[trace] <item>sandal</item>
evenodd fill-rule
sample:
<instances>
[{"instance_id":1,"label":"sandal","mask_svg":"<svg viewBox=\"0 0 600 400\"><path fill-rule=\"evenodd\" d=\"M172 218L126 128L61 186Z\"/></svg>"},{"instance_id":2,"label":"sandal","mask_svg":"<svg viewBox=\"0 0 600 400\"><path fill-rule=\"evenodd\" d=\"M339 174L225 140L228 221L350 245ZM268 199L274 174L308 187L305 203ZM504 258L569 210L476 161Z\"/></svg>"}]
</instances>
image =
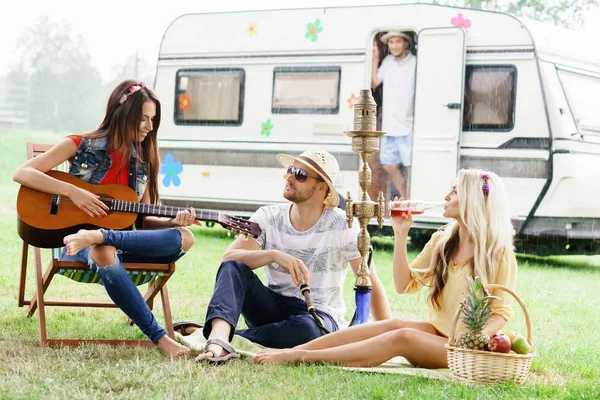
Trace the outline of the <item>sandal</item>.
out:
<instances>
[{"instance_id":1,"label":"sandal","mask_svg":"<svg viewBox=\"0 0 600 400\"><path fill-rule=\"evenodd\" d=\"M192 334L187 332L187 328L194 327L194 328L203 329L204 326L201 324L191 320L185 320L181 321L177 321L173 323L173 330L183 336L186 336Z\"/></svg>"},{"instance_id":2,"label":"sandal","mask_svg":"<svg viewBox=\"0 0 600 400\"><path fill-rule=\"evenodd\" d=\"M196 359L196 362L207 362L214 365L219 365L223 364L232 360L239 360L241 356L231 345L219 339L209 339L206 343L203 350L205 354L210 353L214 356L211 358L206 358ZM209 350L208 345L215 344L221 346L228 354L217 358L213 351Z\"/></svg>"}]
</instances>

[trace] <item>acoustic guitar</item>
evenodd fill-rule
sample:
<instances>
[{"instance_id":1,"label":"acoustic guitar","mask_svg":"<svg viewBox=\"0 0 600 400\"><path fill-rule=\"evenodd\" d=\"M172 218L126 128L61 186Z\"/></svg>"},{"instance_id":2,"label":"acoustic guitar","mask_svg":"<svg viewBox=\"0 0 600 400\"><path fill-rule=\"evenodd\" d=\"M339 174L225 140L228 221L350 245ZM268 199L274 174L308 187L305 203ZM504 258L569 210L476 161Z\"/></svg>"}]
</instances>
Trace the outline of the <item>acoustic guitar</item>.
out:
<instances>
[{"instance_id":1,"label":"acoustic guitar","mask_svg":"<svg viewBox=\"0 0 600 400\"><path fill-rule=\"evenodd\" d=\"M133 225L138 215L167 217L174 218L178 211L185 208L139 203L136 192L127 186L116 184L97 185L88 183L68 173L51 170L48 175L63 182L67 182L100 196L100 200L109 207L106 217L91 217L77 206L70 198L54 194L49 194L22 185L19 190L17 199L18 231L19 236L28 244L42 248L54 248L64 246L63 237L76 232L80 229L96 229L101 228L117 230L127 229ZM217 223L231 231L249 236L256 237L261 234L261 229L257 223L213 211L195 210L197 220Z\"/></svg>"}]
</instances>

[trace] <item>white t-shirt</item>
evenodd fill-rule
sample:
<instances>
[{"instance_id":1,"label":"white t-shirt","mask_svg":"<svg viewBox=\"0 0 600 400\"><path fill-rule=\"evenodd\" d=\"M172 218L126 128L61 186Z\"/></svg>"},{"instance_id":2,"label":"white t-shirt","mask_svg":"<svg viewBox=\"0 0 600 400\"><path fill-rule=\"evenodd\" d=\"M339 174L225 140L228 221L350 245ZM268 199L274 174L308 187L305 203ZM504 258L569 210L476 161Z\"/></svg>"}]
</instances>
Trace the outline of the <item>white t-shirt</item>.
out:
<instances>
[{"instance_id":1,"label":"white t-shirt","mask_svg":"<svg viewBox=\"0 0 600 400\"><path fill-rule=\"evenodd\" d=\"M383 61L377 72L377 77L379 81L383 82L383 100L382 129L388 136L404 136L412 134L413 128L414 99L415 89L416 57L411 53L407 53L409 54L397 63L393 55L389 54Z\"/></svg>"},{"instance_id":2,"label":"white t-shirt","mask_svg":"<svg viewBox=\"0 0 600 400\"><path fill-rule=\"evenodd\" d=\"M264 250L280 250L303 261L309 272L309 286L313 303L315 308L332 316L340 328L344 326L345 305L343 299L343 287L349 260L361 258L357 246L358 225L355 221L352 229L348 229L345 211L338 208L326 207L318 222L308 231L299 232L291 225L289 214L292 203L262 207L250 218L261 226L262 232L256 240ZM278 265L271 262L265 268L266 282L270 289L282 295L304 299L299 287L295 285L289 273Z\"/></svg>"}]
</instances>

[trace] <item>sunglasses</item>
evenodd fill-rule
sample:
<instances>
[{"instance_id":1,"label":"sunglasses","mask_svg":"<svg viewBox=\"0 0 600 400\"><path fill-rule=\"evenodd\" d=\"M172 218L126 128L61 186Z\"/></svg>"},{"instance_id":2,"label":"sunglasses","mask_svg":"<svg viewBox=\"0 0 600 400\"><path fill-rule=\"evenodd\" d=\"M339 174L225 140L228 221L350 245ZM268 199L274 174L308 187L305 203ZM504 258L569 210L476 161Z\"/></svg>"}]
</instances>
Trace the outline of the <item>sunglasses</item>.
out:
<instances>
[{"instance_id":1,"label":"sunglasses","mask_svg":"<svg viewBox=\"0 0 600 400\"><path fill-rule=\"evenodd\" d=\"M307 178L311 178L322 182L325 182L322 178L309 176L306 170L293 166L289 166L287 170L287 175L294 175L295 179L300 183L306 182Z\"/></svg>"}]
</instances>

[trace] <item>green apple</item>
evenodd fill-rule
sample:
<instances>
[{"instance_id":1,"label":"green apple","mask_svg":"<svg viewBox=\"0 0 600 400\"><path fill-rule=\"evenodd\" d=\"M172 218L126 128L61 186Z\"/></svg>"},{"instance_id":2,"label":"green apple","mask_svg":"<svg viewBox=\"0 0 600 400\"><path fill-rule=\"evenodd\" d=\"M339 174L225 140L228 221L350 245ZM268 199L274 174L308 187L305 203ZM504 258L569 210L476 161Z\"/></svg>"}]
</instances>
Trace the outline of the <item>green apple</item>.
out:
<instances>
[{"instance_id":1,"label":"green apple","mask_svg":"<svg viewBox=\"0 0 600 400\"><path fill-rule=\"evenodd\" d=\"M531 349L530 346L527 341L524 337L520 335L516 335L512 341L511 344L511 350L512 350L519 354L526 354L530 353Z\"/></svg>"}]
</instances>

